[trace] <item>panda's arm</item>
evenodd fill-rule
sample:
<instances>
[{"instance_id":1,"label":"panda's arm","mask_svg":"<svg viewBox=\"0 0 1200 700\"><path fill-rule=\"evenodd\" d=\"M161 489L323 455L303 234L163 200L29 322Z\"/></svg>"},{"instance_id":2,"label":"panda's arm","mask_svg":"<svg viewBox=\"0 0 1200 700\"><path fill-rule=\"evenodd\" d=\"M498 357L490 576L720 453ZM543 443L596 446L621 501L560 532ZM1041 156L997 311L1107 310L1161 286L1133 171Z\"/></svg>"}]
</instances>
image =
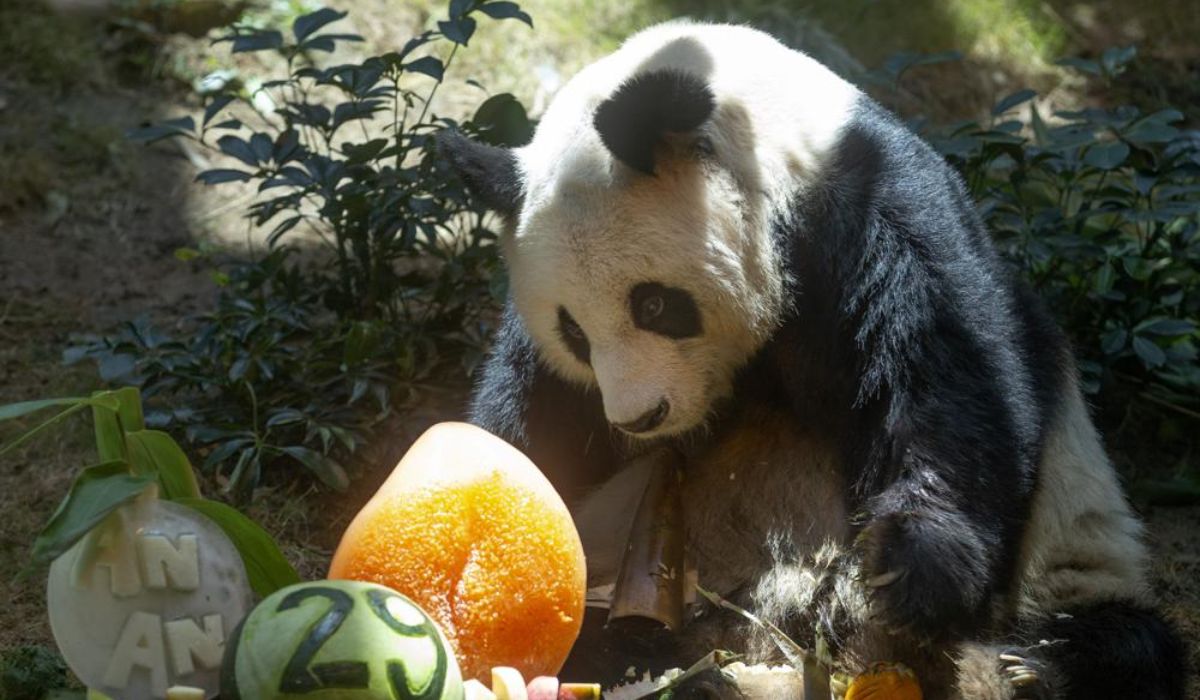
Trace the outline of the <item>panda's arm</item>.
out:
<instances>
[{"instance_id":1,"label":"panda's arm","mask_svg":"<svg viewBox=\"0 0 1200 700\"><path fill-rule=\"evenodd\" d=\"M877 614L894 627L914 628L931 633L971 629L987 621L989 601L1011 580L1022 526L1035 482L1029 445L1019 433L1002 385L986 366L986 356L950 333L925 351L926 370L915 368L909 385L892 388L875 424L864 433L869 436L861 480L865 521L858 540L863 580L871 590Z\"/></svg>"},{"instance_id":2,"label":"panda's arm","mask_svg":"<svg viewBox=\"0 0 1200 700\"><path fill-rule=\"evenodd\" d=\"M613 473L616 458L599 395L570 384L555 376L539 362L535 348L519 316L509 303L506 308L490 354L483 367L470 410L470 421L521 448L547 476L565 498L570 500Z\"/></svg>"},{"instance_id":3,"label":"panda's arm","mask_svg":"<svg viewBox=\"0 0 1200 700\"><path fill-rule=\"evenodd\" d=\"M843 435L855 503L861 515L857 552L861 579L871 592L873 614L889 626L936 634L985 624L992 599L1010 580L1033 489L1038 447L1048 404L1045 387L1059 383L1054 339L1037 351L1040 318L1020 306L955 175L942 160L892 121L878 117L847 134L836 162L841 174L810 223L825 235L811 237L797 259L807 284L800 308L823 309L828 322L825 374L850 378L834 394L853 407L848 423L833 427Z\"/></svg>"}]
</instances>

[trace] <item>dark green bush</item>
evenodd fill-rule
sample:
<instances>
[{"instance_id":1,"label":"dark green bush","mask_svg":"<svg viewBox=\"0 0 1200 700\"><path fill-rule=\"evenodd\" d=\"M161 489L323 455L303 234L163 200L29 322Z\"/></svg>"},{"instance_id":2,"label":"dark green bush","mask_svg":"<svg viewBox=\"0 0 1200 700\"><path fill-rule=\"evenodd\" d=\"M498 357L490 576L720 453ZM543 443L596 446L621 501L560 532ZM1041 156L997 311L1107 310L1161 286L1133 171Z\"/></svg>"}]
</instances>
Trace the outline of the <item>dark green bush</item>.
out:
<instances>
[{"instance_id":1,"label":"dark green bush","mask_svg":"<svg viewBox=\"0 0 1200 700\"><path fill-rule=\"evenodd\" d=\"M1197 358L1197 320L1200 316L1200 134L1176 128L1183 115L1171 108L1144 114L1132 106L1055 113L1051 120L1044 119L1034 103L1035 92L1025 89L998 102L988 123L969 122L931 134L935 145L962 171L997 242L1045 298L1077 346L1086 390L1095 393L1125 383L1156 403L1187 411L1200 407L1200 363ZM1114 49L1098 61L1074 60L1068 64L1098 75L1114 77L1133 56L1132 49ZM1011 117L1015 109L1029 103L1029 123Z\"/></svg>"},{"instance_id":2,"label":"dark green bush","mask_svg":"<svg viewBox=\"0 0 1200 700\"><path fill-rule=\"evenodd\" d=\"M460 125L432 114L429 105L455 53L471 39L478 15L531 21L513 2L452 0L447 20L409 40L401 50L351 64L318 65L309 58L359 37L324 31L347 14L326 9L295 19L290 39L278 31L237 27L225 38L235 52L278 52L287 68L283 78L265 83L282 123L249 129L233 110L254 95L219 94L212 96L201 118L184 117L138 129L132 136L145 142L184 137L237 161L233 167L205 170L196 178L205 184L252 183L260 195L246 212L254 225L266 229L269 252L259 260L219 264L213 274L223 288L215 309L166 332L143 320L127 324L111 336L88 339L67 351L67 359L95 358L106 380L139 385L151 406L171 407L148 413L148 420L210 447L205 465L228 475L229 489L242 493L256 482L264 466L281 458L304 465L329 486L344 487L347 477L337 457L355 450L368 430L393 409L406 403L425 380L456 367L469 371L480 358L495 305L505 291L489 217L436 154L433 135L452 124L486 141L511 145L527 141L532 129L522 106L508 94L486 99L469 122ZM445 61L430 49L451 45ZM196 251L183 250L182 258L211 258ZM410 86L424 81L423 93Z\"/></svg>"},{"instance_id":3,"label":"dark green bush","mask_svg":"<svg viewBox=\"0 0 1200 700\"><path fill-rule=\"evenodd\" d=\"M23 645L5 651L0 658L0 697L4 700L43 700L50 691L68 687L67 667L62 659L55 651L41 645Z\"/></svg>"}]
</instances>

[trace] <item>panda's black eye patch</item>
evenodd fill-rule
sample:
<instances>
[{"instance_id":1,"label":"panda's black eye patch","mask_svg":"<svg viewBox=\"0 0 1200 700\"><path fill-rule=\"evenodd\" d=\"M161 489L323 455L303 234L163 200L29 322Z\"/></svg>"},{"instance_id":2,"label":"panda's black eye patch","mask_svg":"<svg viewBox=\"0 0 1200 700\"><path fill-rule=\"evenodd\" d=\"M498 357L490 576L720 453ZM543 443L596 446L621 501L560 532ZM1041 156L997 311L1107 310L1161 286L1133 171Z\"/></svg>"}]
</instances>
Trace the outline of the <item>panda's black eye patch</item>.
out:
<instances>
[{"instance_id":1,"label":"panda's black eye patch","mask_svg":"<svg viewBox=\"0 0 1200 700\"><path fill-rule=\"evenodd\" d=\"M636 327L675 339L682 339L698 336L703 332L700 314L692 295L683 289L668 287L656 282L644 282L634 286L630 293L631 314Z\"/></svg>"},{"instance_id":2,"label":"panda's black eye patch","mask_svg":"<svg viewBox=\"0 0 1200 700\"><path fill-rule=\"evenodd\" d=\"M558 331L560 336L570 352L581 362L585 364L590 364L590 344L584 331L564 307L559 306L557 311Z\"/></svg>"}]
</instances>

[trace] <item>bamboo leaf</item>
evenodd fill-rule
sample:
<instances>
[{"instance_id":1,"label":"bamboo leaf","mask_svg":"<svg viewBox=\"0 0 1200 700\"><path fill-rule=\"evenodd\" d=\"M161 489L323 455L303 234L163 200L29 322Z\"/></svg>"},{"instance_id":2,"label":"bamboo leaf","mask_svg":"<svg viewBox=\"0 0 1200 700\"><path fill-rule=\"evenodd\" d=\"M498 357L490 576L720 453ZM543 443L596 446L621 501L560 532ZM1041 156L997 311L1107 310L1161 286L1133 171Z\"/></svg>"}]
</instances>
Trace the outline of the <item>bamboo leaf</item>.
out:
<instances>
[{"instance_id":1,"label":"bamboo leaf","mask_svg":"<svg viewBox=\"0 0 1200 700\"><path fill-rule=\"evenodd\" d=\"M28 441L44 430L58 423L72 415L79 412L91 404L91 402L80 402L62 411L41 423L0 448L0 455L5 454Z\"/></svg>"},{"instance_id":2,"label":"bamboo leaf","mask_svg":"<svg viewBox=\"0 0 1200 700\"><path fill-rule=\"evenodd\" d=\"M121 426L118 409L99 405L93 405L92 410L94 429L98 454L101 460L106 462L117 461L128 462L128 457L124 437L124 432Z\"/></svg>"},{"instance_id":3,"label":"bamboo leaf","mask_svg":"<svg viewBox=\"0 0 1200 700\"><path fill-rule=\"evenodd\" d=\"M136 387L125 387L111 392L105 392L105 395L114 397L117 401L117 412L121 422L121 426L124 431L137 431L145 428L140 392Z\"/></svg>"},{"instance_id":4,"label":"bamboo leaf","mask_svg":"<svg viewBox=\"0 0 1200 700\"><path fill-rule=\"evenodd\" d=\"M174 501L193 509L214 521L230 538L242 557L251 586L257 595L265 597L277 590L300 581L300 577L284 556L268 533L246 516L228 505L207 499L185 498Z\"/></svg>"},{"instance_id":5,"label":"bamboo leaf","mask_svg":"<svg viewBox=\"0 0 1200 700\"><path fill-rule=\"evenodd\" d=\"M57 510L35 540L32 552L33 561L40 563L52 561L68 549L110 513L120 506L136 497L155 481L150 476L130 474L130 465L124 461L108 461L83 469Z\"/></svg>"},{"instance_id":6,"label":"bamboo leaf","mask_svg":"<svg viewBox=\"0 0 1200 700\"><path fill-rule=\"evenodd\" d=\"M28 414L33 413L52 406L73 406L82 402L87 402L88 398L75 397L71 398L48 399L22 402L0 406L0 421L18 418Z\"/></svg>"},{"instance_id":7,"label":"bamboo leaf","mask_svg":"<svg viewBox=\"0 0 1200 700\"><path fill-rule=\"evenodd\" d=\"M187 456L175 441L165 432L154 430L141 430L126 433L126 437L131 459L138 468L138 473L156 473L165 497L171 500L186 498L200 498L200 492L193 468Z\"/></svg>"}]
</instances>

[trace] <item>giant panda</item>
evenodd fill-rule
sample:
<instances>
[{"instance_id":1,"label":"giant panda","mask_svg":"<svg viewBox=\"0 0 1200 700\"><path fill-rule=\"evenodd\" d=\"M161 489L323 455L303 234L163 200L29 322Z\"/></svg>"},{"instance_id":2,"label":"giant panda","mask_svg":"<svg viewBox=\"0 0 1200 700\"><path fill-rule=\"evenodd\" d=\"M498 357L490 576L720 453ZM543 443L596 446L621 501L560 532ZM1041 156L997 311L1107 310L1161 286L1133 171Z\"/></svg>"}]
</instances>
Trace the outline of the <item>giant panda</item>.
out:
<instances>
[{"instance_id":1,"label":"giant panda","mask_svg":"<svg viewBox=\"0 0 1200 700\"><path fill-rule=\"evenodd\" d=\"M471 420L523 448L570 500L589 561L589 585L613 581L649 467L665 450L682 457L688 550L701 584L774 623L809 649L820 637L839 670L854 674L881 660L913 667L929 700L1181 699L1184 681L1181 643L1151 606L1142 526L1132 513L1087 412L1066 338L995 252L959 176L933 150L871 99L812 59L749 27L674 22L646 29L571 79L552 100L528 145L513 149L490 146L451 131L440 136L440 150L473 191L507 222L500 241L510 280L510 299L471 404ZM752 626L715 609L701 609L672 646L682 666L713 648L733 649L757 661L770 652ZM613 659L618 674L631 661Z\"/></svg>"}]
</instances>

